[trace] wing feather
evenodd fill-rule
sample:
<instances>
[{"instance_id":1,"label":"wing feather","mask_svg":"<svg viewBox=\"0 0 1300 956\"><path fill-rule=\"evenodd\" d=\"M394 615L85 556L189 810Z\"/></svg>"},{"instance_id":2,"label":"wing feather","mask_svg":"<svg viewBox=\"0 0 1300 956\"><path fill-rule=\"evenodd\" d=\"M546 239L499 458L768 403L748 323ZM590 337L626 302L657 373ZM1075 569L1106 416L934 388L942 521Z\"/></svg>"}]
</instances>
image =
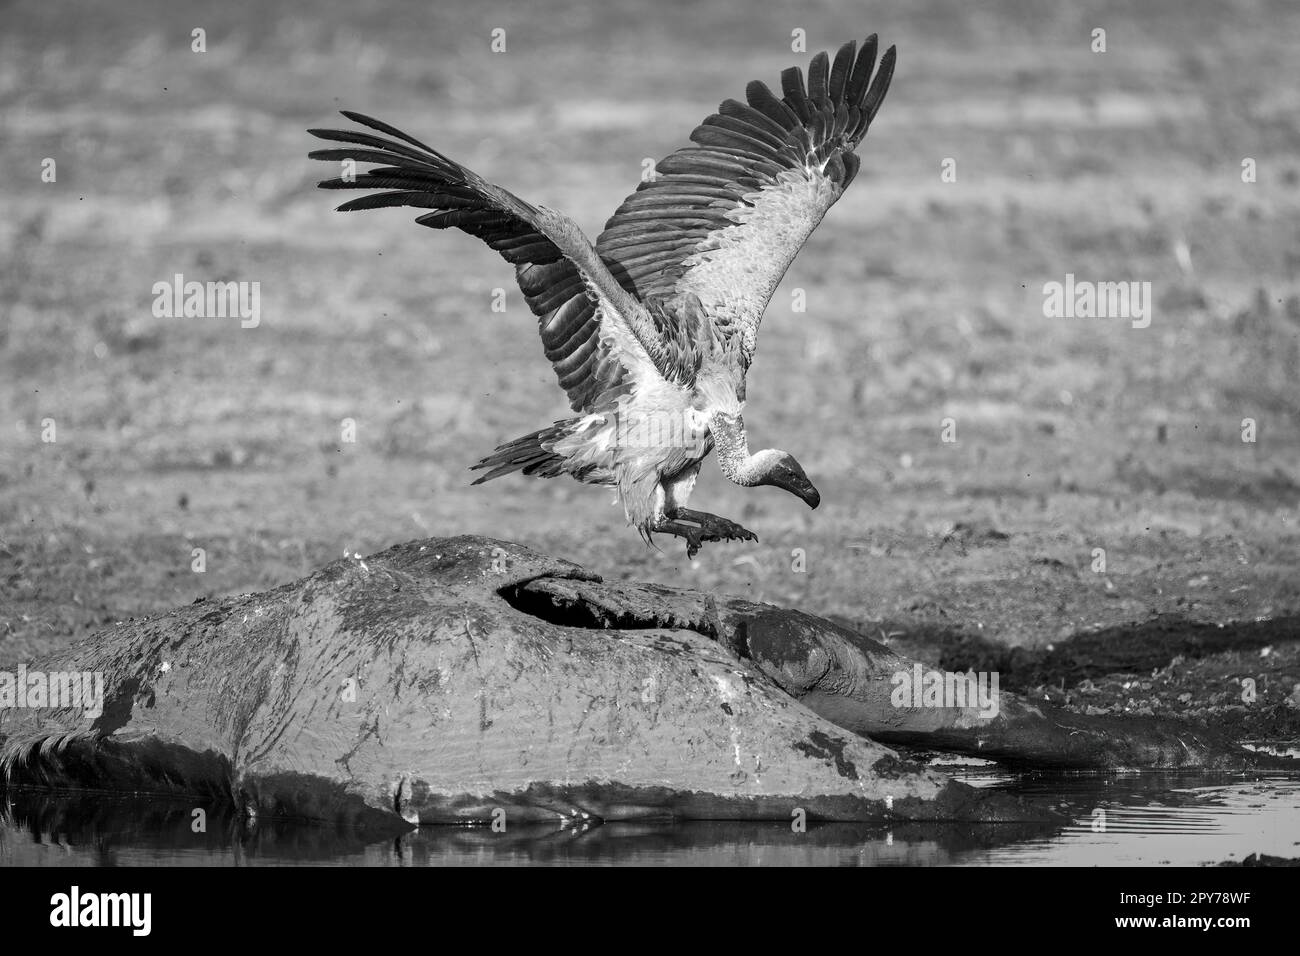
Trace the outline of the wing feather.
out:
<instances>
[{"instance_id":1,"label":"wing feather","mask_svg":"<svg viewBox=\"0 0 1300 956\"><path fill-rule=\"evenodd\" d=\"M878 111L892 77L896 54L890 46L876 67L878 39L873 35L860 44L848 42L832 58L824 52L812 57L806 76L795 66L781 72L781 99L761 80L748 83L744 102L728 98L690 134L691 144L658 163L655 177L629 196L607 223L595 246L620 282L644 301L694 293L727 335L737 336L747 355L752 355L762 312L797 252L856 174L860 163L854 152Z\"/></svg>"},{"instance_id":2,"label":"wing feather","mask_svg":"<svg viewBox=\"0 0 1300 956\"><path fill-rule=\"evenodd\" d=\"M644 376L660 375L659 364L665 362L659 331L645 308L632 295L573 223L558 213L527 203L388 124L359 113L344 111L345 117L384 136L356 130L309 130L317 138L347 145L314 151L309 157L330 162L362 162L376 165L370 172L321 182L322 189L378 189L384 191L350 200L338 208L347 211L403 206L432 210L416 218L418 224L438 229L455 228L483 240L516 268L516 279L530 308L537 316L544 350L575 410L586 410ZM699 217L692 207L667 202L663 211L651 215L672 230L716 223L716 217Z\"/></svg>"}]
</instances>

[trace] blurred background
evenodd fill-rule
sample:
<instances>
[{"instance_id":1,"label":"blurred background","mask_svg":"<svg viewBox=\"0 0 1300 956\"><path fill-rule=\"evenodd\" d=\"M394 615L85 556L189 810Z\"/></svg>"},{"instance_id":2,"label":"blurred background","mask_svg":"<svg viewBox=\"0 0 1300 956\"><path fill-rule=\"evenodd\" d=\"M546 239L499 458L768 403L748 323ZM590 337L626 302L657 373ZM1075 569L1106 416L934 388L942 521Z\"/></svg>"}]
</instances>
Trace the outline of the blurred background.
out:
<instances>
[{"instance_id":1,"label":"blurred background","mask_svg":"<svg viewBox=\"0 0 1300 956\"><path fill-rule=\"evenodd\" d=\"M652 580L795 604L919 651L972 637L1033 648L1102 628L1252 621L1297 634L1300 473L1300 217L1300 89L1293 80L1300 7L1286 2L779 2L495 2L69 3L4 3L0 58L0 155L5 169L0 264L0 666L10 666L123 618L290 581L327 561L422 536L474 533L513 539L617 577ZM824 495L816 513L777 489L735 489L708 462L692 504L745 523L762 543L707 546L694 563L676 538L647 549L602 488L515 476L471 488L468 467L498 444L569 414L508 265L464 234L416 228L411 210L334 214L340 195L313 188L335 169L307 160L309 126L340 125L339 107L379 115L529 200L564 210L595 236L651 159L667 155L723 98L870 31L900 50L894 85L862 149L863 171L796 260L766 315L745 412L754 447L779 446L798 456ZM1083 280L1152 282L1153 321L1045 318L1042 287L1070 273ZM244 330L237 319L153 317L153 283L185 279L260 282L261 325ZM792 30L806 31L808 52L791 53ZM506 53L490 52L493 29L505 29ZM506 313L490 310L495 288L507 289ZM41 181L43 159L56 159L56 182ZM1257 441L1242 442L1242 419L1257 422ZM193 29L206 31L206 53L191 51ZM1242 182L1243 159L1255 160L1258 181ZM1106 53L1092 52L1094 28L1106 30ZM957 442L941 441L943 419L954 419ZM205 549L206 571L192 571L192 549ZM55 420L57 441L42 441L43 420ZM356 443L340 440L347 419L356 420Z\"/></svg>"}]
</instances>

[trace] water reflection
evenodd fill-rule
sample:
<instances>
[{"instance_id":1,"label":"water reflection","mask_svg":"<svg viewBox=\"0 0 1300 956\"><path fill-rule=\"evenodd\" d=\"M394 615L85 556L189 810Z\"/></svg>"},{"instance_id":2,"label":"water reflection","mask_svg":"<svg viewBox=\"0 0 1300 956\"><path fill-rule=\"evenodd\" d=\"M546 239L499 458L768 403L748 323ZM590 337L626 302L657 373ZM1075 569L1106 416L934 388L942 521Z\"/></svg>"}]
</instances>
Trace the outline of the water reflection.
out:
<instances>
[{"instance_id":1,"label":"water reflection","mask_svg":"<svg viewBox=\"0 0 1300 956\"><path fill-rule=\"evenodd\" d=\"M540 825L494 833L488 828L434 827L399 836L274 821L246 827L226 808L127 797L9 792L0 811L0 865L351 865L408 866L496 864L603 865L622 863L692 865L876 865L1071 864L1094 865L1215 862L1260 852L1286 856L1300 855L1300 779L1275 776L1192 776L1168 774L1013 776L987 771L958 773L973 785L996 787L1048 802L1067 813L1073 822L1065 827L910 824L884 828L853 824L810 824L806 833L794 833L788 823L639 823L563 829ZM205 810L205 829L196 826L195 809Z\"/></svg>"},{"instance_id":2,"label":"water reflection","mask_svg":"<svg viewBox=\"0 0 1300 956\"><path fill-rule=\"evenodd\" d=\"M967 782L989 785L1046 800L1067 811L1075 821L1053 837L965 855L961 864L1013 863L1083 865L1193 865L1241 859L1255 852L1287 857L1300 856L1300 777L1268 774L1202 775L1145 772L1115 775L1078 775L1014 778L993 774Z\"/></svg>"}]
</instances>

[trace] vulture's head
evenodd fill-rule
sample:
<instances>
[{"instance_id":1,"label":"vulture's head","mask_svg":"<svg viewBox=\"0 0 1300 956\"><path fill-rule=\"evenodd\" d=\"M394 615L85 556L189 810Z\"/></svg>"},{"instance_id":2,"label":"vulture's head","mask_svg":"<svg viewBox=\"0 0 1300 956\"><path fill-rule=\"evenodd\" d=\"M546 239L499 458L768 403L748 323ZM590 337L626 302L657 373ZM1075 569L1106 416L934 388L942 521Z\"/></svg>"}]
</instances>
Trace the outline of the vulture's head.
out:
<instances>
[{"instance_id":1,"label":"vulture's head","mask_svg":"<svg viewBox=\"0 0 1300 956\"><path fill-rule=\"evenodd\" d=\"M820 503L820 495L797 460L787 452L773 449L758 453L757 458L761 458L758 485L770 485L784 489L804 501L810 508L815 509Z\"/></svg>"},{"instance_id":2,"label":"vulture's head","mask_svg":"<svg viewBox=\"0 0 1300 956\"><path fill-rule=\"evenodd\" d=\"M738 413L715 412L709 416L709 429L714 440L720 467L728 479L743 486L769 485L784 489L802 500L814 510L820 503L820 494L808 478L803 468L792 455L780 449L765 449L750 455L743 419Z\"/></svg>"}]
</instances>

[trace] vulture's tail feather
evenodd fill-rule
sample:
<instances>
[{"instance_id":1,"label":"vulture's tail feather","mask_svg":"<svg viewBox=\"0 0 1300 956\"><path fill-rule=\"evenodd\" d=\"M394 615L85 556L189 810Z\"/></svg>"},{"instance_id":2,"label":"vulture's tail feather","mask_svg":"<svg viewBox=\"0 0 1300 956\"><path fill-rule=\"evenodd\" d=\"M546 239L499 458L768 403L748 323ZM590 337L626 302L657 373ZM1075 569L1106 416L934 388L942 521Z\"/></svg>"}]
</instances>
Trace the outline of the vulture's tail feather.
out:
<instances>
[{"instance_id":1,"label":"vulture's tail feather","mask_svg":"<svg viewBox=\"0 0 1300 956\"><path fill-rule=\"evenodd\" d=\"M547 446L569 434L571 427L578 420L564 420L533 433L523 436L498 447L494 453L472 466L471 470L491 469L471 483L476 485L515 471L535 477L554 477L562 473L565 457L550 450Z\"/></svg>"}]
</instances>

